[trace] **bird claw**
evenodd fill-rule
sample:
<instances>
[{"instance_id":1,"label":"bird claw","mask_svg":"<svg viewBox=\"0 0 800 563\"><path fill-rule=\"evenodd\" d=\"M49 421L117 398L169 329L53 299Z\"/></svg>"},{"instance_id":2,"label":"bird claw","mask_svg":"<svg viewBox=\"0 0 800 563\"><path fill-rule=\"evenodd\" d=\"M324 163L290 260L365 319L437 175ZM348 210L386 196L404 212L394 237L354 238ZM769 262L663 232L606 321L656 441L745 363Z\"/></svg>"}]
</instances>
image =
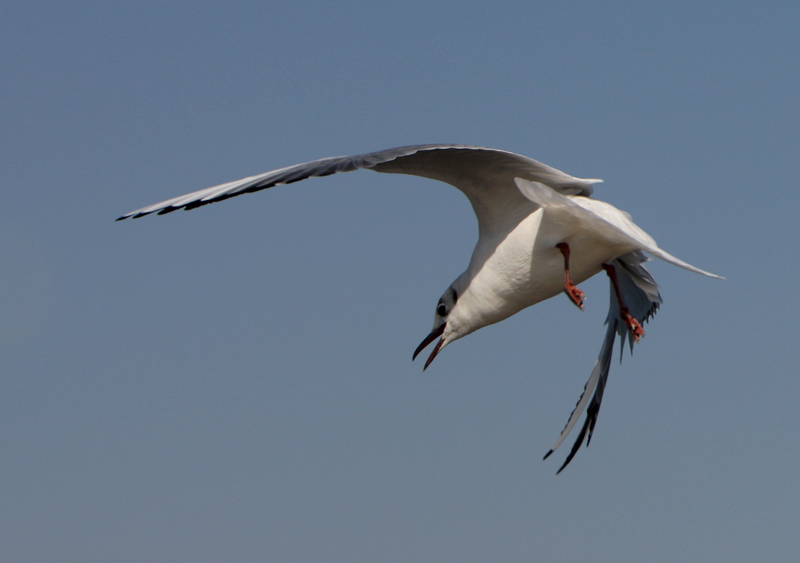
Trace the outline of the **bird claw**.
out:
<instances>
[{"instance_id":1,"label":"bird claw","mask_svg":"<svg viewBox=\"0 0 800 563\"><path fill-rule=\"evenodd\" d=\"M566 282L564 292L579 309L584 310L584 300L586 296L584 292L576 286L570 282Z\"/></svg>"},{"instance_id":2,"label":"bird claw","mask_svg":"<svg viewBox=\"0 0 800 563\"><path fill-rule=\"evenodd\" d=\"M623 311L623 317L627 326L629 330L633 336L635 342L638 343L641 338L645 336L645 332L643 328L639 322L627 311Z\"/></svg>"},{"instance_id":3,"label":"bird claw","mask_svg":"<svg viewBox=\"0 0 800 563\"><path fill-rule=\"evenodd\" d=\"M618 282L616 271L613 265L607 264L601 265L606 271L613 285L620 308L620 315L626 324L636 343L640 341L641 338L645 336L645 332L642 326L630 313L623 301Z\"/></svg>"},{"instance_id":4,"label":"bird claw","mask_svg":"<svg viewBox=\"0 0 800 563\"><path fill-rule=\"evenodd\" d=\"M569 244L565 242L559 242L556 246L562 254L564 259L564 268L565 276L564 291L566 294L579 309L584 310L584 305L585 293L581 290L572 282L570 274L570 268L569 264L570 250Z\"/></svg>"}]
</instances>

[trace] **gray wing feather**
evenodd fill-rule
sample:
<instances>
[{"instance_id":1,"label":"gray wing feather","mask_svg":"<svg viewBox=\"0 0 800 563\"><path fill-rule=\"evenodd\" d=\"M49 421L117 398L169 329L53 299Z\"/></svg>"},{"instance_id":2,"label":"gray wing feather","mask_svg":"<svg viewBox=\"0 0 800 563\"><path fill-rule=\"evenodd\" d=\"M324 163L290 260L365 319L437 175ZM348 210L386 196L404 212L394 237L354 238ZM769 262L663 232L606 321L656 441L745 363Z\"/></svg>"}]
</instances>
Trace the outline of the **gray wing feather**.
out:
<instances>
[{"instance_id":1,"label":"gray wing feather","mask_svg":"<svg viewBox=\"0 0 800 563\"><path fill-rule=\"evenodd\" d=\"M621 315L619 303L613 286L610 282L610 307L606 321L607 331L596 363L579 400L557 442L544 457L546 459L557 449L571 431L585 408L586 412L586 419L568 456L558 471L558 474L569 464L585 440L588 447L595 427L608 377L615 338L618 334L624 344L626 337L633 352L634 339ZM616 269L618 282L623 300L634 318L643 324L653 316L662 302L657 286L651 274L643 265L648 259L642 252L638 251L621 256L611 263ZM620 346L621 355L624 346Z\"/></svg>"},{"instance_id":2,"label":"gray wing feather","mask_svg":"<svg viewBox=\"0 0 800 563\"><path fill-rule=\"evenodd\" d=\"M325 158L267 172L163 201L125 214L117 219L138 218L152 213L165 214L181 209L189 210L240 195L306 179L362 169L371 169L379 172L409 174L443 181L460 189L469 197L477 211L488 204L484 201L490 189L500 191L515 199L518 195L513 179L521 177L546 184L566 195L592 195L591 184L600 181L576 178L549 166L524 156L502 150L462 145L435 144L407 146L354 156Z\"/></svg>"}]
</instances>

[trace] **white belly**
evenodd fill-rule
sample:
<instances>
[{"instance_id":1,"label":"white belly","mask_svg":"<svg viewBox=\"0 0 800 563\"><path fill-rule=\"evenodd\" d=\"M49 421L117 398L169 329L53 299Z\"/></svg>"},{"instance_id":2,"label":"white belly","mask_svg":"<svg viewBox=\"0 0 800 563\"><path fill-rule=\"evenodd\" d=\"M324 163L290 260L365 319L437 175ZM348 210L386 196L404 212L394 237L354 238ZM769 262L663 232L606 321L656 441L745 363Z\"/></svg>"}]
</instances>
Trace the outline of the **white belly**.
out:
<instances>
[{"instance_id":1,"label":"white belly","mask_svg":"<svg viewBox=\"0 0 800 563\"><path fill-rule=\"evenodd\" d=\"M470 304L486 324L496 323L530 306L560 294L563 290L565 281L564 258L556 243L565 242L570 246L570 270L572 279L576 284L584 281L602 270L602 265L637 248L626 241L620 241L604 232L570 220L571 216L548 212L546 216L541 208L530 215L506 236L494 241L480 241L476 248L468 271L471 281L466 291L471 294Z\"/></svg>"}]
</instances>

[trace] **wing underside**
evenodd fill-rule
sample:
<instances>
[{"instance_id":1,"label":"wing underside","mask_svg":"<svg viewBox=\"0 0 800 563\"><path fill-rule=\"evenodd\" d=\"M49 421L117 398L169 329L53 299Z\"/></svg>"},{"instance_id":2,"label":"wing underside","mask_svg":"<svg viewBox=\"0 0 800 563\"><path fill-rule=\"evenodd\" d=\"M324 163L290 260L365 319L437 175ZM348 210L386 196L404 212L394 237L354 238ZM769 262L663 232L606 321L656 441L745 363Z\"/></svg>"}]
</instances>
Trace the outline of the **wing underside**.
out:
<instances>
[{"instance_id":1,"label":"wing underside","mask_svg":"<svg viewBox=\"0 0 800 563\"><path fill-rule=\"evenodd\" d=\"M462 145L413 145L353 156L325 158L279 169L201 190L144 207L122 215L118 220L137 218L154 213L165 214L181 209L189 210L244 194L263 190L277 185L293 183L305 179L364 169L387 173L409 174L444 181L462 190L477 208L488 207L499 192L524 202L514 185L514 177L520 177L543 183L566 194L591 195L594 180L580 179L527 157L502 150Z\"/></svg>"}]
</instances>

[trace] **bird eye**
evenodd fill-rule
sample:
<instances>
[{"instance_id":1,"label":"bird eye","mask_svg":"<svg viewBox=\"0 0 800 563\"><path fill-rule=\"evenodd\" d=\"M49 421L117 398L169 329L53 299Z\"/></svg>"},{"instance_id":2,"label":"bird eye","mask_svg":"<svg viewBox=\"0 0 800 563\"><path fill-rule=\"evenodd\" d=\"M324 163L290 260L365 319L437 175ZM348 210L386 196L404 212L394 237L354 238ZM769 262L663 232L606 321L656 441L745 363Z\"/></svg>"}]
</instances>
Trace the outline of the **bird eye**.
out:
<instances>
[{"instance_id":1,"label":"bird eye","mask_svg":"<svg viewBox=\"0 0 800 563\"><path fill-rule=\"evenodd\" d=\"M447 310L445 305L441 302L437 307L437 314L442 317L443 317L447 314Z\"/></svg>"}]
</instances>

